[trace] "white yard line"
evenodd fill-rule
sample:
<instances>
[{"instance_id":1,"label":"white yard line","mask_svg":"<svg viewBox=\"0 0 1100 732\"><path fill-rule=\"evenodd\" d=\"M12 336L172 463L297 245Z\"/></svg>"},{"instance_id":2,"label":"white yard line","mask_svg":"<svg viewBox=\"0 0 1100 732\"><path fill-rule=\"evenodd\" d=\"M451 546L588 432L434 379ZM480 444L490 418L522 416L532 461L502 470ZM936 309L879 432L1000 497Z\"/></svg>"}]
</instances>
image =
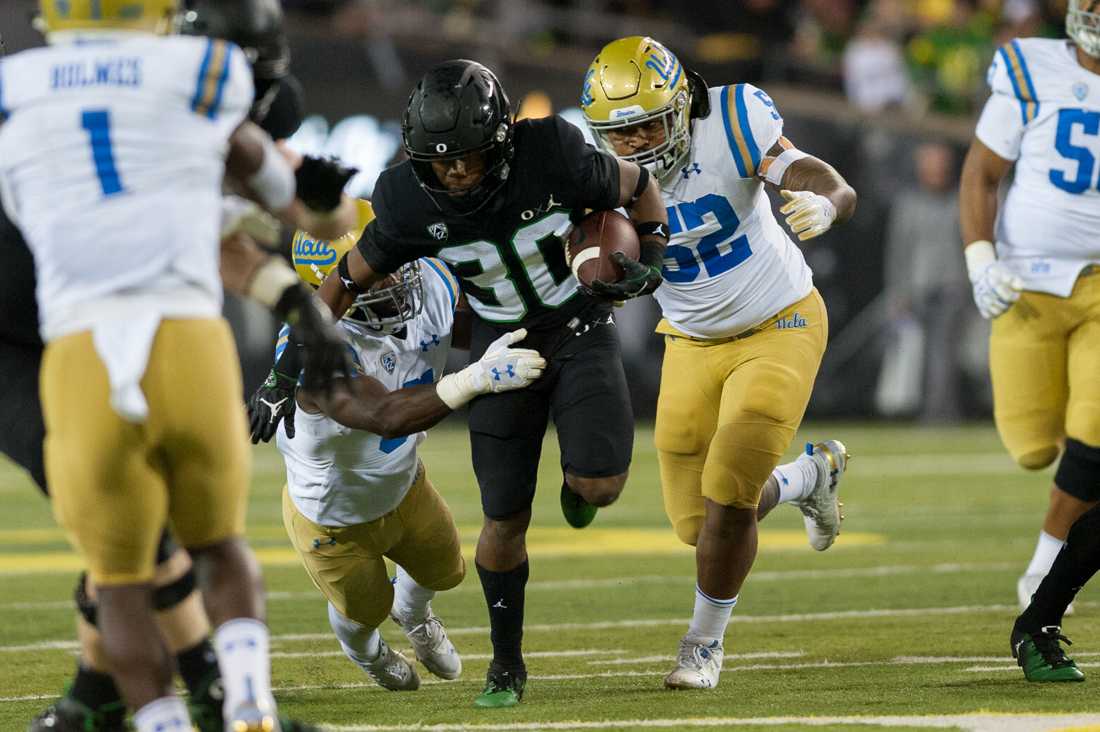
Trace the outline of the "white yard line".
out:
<instances>
[{"instance_id":1,"label":"white yard line","mask_svg":"<svg viewBox=\"0 0 1100 732\"><path fill-rule=\"evenodd\" d=\"M862 568L758 571L751 574L752 582L778 582L792 580L830 580L853 578L878 577L918 574L951 574L1018 570L1020 563L998 562L994 563L944 563L932 565L892 565ZM532 592L549 591L602 589L647 584L661 584L678 581L689 582L690 578L680 575L640 575L608 578L535 581L528 583L527 590ZM74 606L70 600L49 600L34 602L14 602L0 603L0 610L69 610ZM267 600L274 602L312 600L323 601L317 591L279 591L268 593ZM474 583L460 585L455 591L481 592L481 587Z\"/></svg>"},{"instance_id":2,"label":"white yard line","mask_svg":"<svg viewBox=\"0 0 1100 732\"><path fill-rule=\"evenodd\" d=\"M807 622L840 620L909 617L945 616L990 612L1008 612L1017 610L1016 604L998 604L996 605L885 609L875 610L858 610L812 613L765 615L732 615L731 624ZM600 630L620 628L633 628L687 626L689 618L640 618L614 621L603 621L582 623L526 624L524 632L557 632L569 630ZM74 647L71 641L51 640L36 643L10 646L0 646L0 652L19 652L62 649L69 650ZM326 640L331 638L331 633L275 634L271 639L276 642L292 642ZM488 626L447 628L448 635L454 636L488 634Z\"/></svg>"},{"instance_id":3,"label":"white yard line","mask_svg":"<svg viewBox=\"0 0 1100 732\"><path fill-rule=\"evenodd\" d=\"M869 716L787 717L652 719L578 721L554 722L524 722L485 724L343 725L325 725L326 729L336 732L519 732L529 730L573 730L639 728L719 728L743 726L774 726L778 727L852 725L895 727L960 728L973 732L1027 732L1094 725L1100 722L1100 715L1088 714L1060 714L1040 715L994 714L981 714L922 716Z\"/></svg>"},{"instance_id":4,"label":"white yard line","mask_svg":"<svg viewBox=\"0 0 1100 732\"><path fill-rule=\"evenodd\" d=\"M595 656L603 655L612 656L620 656L628 652L624 649L580 649L576 650L548 651L527 651L523 653L524 658L559 658ZM345 657L344 651L308 652L280 652L276 651L269 654L271 658L337 657ZM460 657L464 660L489 660L493 659L493 654L484 654L462 653ZM399 647L399 643L390 643L395 647ZM614 661L608 661L604 663L614 663Z\"/></svg>"}]
</instances>

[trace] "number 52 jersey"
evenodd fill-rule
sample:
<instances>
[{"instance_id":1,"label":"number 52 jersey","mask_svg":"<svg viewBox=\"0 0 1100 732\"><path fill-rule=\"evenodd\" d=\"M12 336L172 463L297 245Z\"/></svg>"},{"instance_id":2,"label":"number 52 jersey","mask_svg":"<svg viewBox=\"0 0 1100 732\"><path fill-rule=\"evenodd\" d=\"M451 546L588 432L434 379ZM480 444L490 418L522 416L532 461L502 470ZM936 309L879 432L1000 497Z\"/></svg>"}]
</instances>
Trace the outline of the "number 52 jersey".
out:
<instances>
[{"instance_id":1,"label":"number 52 jersey","mask_svg":"<svg viewBox=\"0 0 1100 732\"><path fill-rule=\"evenodd\" d=\"M666 205L671 235L663 267L664 282L654 293L664 317L657 332L704 338L720 338L740 334L755 327L807 296L812 288L812 274L802 254L776 220L758 170L766 152L781 138L783 120L772 101L764 91L746 83L709 89L711 112L692 122L691 157L683 169L662 186L662 197Z\"/></svg>"},{"instance_id":2,"label":"number 52 jersey","mask_svg":"<svg viewBox=\"0 0 1100 732\"><path fill-rule=\"evenodd\" d=\"M1025 289L1068 297L1081 268L1100 260L1100 78L1078 64L1073 46L1064 39L1015 39L998 49L987 76L992 92L975 130L978 139L1000 157L1016 162L1015 177L999 216L996 229L998 256L1024 280Z\"/></svg>"}]
</instances>

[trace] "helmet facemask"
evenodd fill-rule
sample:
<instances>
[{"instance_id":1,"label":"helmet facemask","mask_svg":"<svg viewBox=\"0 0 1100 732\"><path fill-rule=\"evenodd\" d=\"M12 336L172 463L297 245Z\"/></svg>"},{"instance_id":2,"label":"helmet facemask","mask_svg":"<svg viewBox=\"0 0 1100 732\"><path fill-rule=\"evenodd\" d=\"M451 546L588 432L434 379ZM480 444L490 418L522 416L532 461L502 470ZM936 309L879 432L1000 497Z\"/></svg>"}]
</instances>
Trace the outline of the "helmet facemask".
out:
<instances>
[{"instance_id":1,"label":"helmet facemask","mask_svg":"<svg viewBox=\"0 0 1100 732\"><path fill-rule=\"evenodd\" d=\"M505 183L509 175L512 152L511 131L509 125L501 123L494 134L492 140L474 149L435 155L426 155L407 148L406 150L419 183L439 206L440 200L436 196L444 195L449 206L460 214L468 215L480 210ZM433 170L432 163L452 160L479 152L484 158L484 170L480 180L468 189L454 190L446 187Z\"/></svg>"},{"instance_id":2,"label":"helmet facemask","mask_svg":"<svg viewBox=\"0 0 1100 732\"><path fill-rule=\"evenodd\" d=\"M1100 58L1100 4L1094 0L1069 0L1066 17L1066 33L1082 51L1091 57Z\"/></svg>"},{"instance_id":3,"label":"helmet facemask","mask_svg":"<svg viewBox=\"0 0 1100 732\"><path fill-rule=\"evenodd\" d=\"M420 267L415 261L404 265L377 285L356 298L352 307L344 317L380 335L391 335L401 330L407 322L417 317L423 309L423 285Z\"/></svg>"},{"instance_id":4,"label":"helmet facemask","mask_svg":"<svg viewBox=\"0 0 1100 732\"><path fill-rule=\"evenodd\" d=\"M613 121L599 122L588 120L588 124L601 149L624 161L632 162L645 167L663 183L684 166L690 153L690 133L689 98L686 91L681 91L670 103L650 112L633 113ZM611 143L610 133L652 121L659 120L664 128L664 141L648 149L631 154L619 154Z\"/></svg>"}]
</instances>

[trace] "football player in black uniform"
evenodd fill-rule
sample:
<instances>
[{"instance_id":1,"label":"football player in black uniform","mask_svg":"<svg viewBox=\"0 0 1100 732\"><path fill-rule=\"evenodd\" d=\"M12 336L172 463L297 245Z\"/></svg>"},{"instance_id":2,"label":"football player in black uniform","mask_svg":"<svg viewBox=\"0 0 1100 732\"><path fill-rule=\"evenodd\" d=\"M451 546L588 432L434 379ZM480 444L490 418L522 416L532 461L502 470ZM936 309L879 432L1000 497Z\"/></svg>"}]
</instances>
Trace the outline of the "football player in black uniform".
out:
<instances>
[{"instance_id":1,"label":"football player in black uniform","mask_svg":"<svg viewBox=\"0 0 1100 732\"><path fill-rule=\"evenodd\" d=\"M43 345L39 335L33 258L20 233L0 206L0 321L0 450L29 473L41 491L48 496L43 457L44 426L38 384ZM240 45L251 60L257 92L250 118L276 139L290 136L302 120L301 87L289 73L289 50L282 28L282 12L277 0L192 0L183 22L183 32L226 38ZM191 714L201 732L223 732L220 671L208 636L209 630L190 559L165 530L157 550L157 585L153 598L176 653L176 664L190 694ZM97 607L81 574L75 592L82 652L75 675L65 694L30 723L29 732L122 732L125 728L125 705L98 652ZM323 341L327 326L313 314L308 291L288 268L289 284L275 308L280 318L292 317L317 342ZM233 264L253 268L251 278L268 255L238 243ZM302 732L312 728L289 719L282 719L283 732ZM333 351L343 353L342 339L335 333ZM349 172L341 175L338 191Z\"/></svg>"},{"instance_id":2,"label":"football player in black uniform","mask_svg":"<svg viewBox=\"0 0 1100 732\"><path fill-rule=\"evenodd\" d=\"M469 427L474 469L479 483L485 519L475 556L489 612L494 654L484 691L474 703L486 707L511 706L520 701L527 678L521 648L525 586L528 575L525 535L529 524L543 436L550 417L556 424L561 453L563 510L571 524L580 528L592 520L596 508L614 503L625 485L633 443L633 418L610 302L652 293L661 282L661 265L667 240L667 217L656 180L634 163L618 161L586 144L580 131L559 116L513 123L508 99L495 74L477 62L459 59L438 64L423 77L412 94L403 121L403 145L410 159L381 173L372 197L376 217L319 292L335 313L343 313L358 293L408 261L433 255L449 263L475 313L470 358L476 360L502 332L526 330L524 345L539 350L549 363L542 379L528 390L479 397L470 404ZM564 255L562 239L573 221L590 209L601 210L627 207L641 241L640 262L617 256L625 274L621 280L580 290Z\"/></svg>"}]
</instances>

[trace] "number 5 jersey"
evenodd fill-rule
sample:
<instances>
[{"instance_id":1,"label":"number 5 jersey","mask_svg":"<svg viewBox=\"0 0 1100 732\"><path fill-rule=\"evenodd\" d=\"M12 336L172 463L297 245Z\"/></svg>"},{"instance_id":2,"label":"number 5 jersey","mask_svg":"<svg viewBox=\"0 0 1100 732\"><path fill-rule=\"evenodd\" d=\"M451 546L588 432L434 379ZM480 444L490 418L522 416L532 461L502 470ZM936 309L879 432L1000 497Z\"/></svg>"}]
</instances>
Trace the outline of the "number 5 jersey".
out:
<instances>
[{"instance_id":1,"label":"number 5 jersey","mask_svg":"<svg viewBox=\"0 0 1100 732\"><path fill-rule=\"evenodd\" d=\"M760 162L781 136L783 121L772 100L761 90L747 83L709 89L710 114L692 121L691 154L685 166L661 188L667 207L671 238L665 253L664 282L655 294L665 316L657 331L703 338L719 338L736 335L752 328L806 297L812 289L812 274L800 250L776 220L762 179L758 177Z\"/></svg>"},{"instance_id":2,"label":"number 5 jersey","mask_svg":"<svg viewBox=\"0 0 1100 732\"><path fill-rule=\"evenodd\" d=\"M977 138L1000 157L1015 162L1015 177L999 215L996 230L998 256L1024 280L1025 289L1068 297L1082 268L1100 260L1100 187L1097 179L1100 156L1100 77L1078 65L1074 46L1065 39L1016 39L999 48L986 77L993 93L986 104L976 130Z\"/></svg>"}]
</instances>

